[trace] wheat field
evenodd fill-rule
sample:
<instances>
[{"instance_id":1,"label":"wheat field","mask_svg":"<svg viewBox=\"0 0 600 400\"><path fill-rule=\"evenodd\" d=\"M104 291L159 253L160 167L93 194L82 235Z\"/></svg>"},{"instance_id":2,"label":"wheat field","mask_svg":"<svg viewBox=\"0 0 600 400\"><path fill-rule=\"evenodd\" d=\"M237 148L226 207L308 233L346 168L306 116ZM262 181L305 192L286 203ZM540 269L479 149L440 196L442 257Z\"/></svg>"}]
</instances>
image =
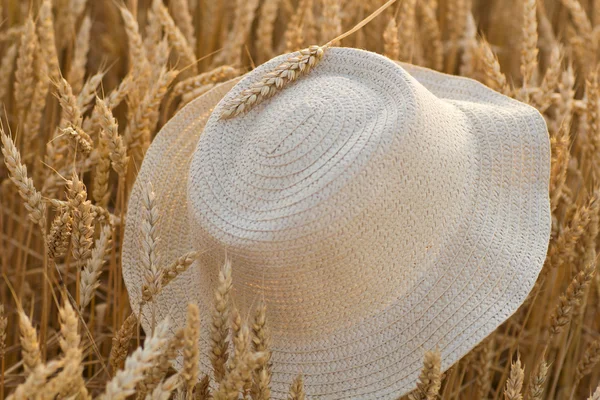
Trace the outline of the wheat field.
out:
<instances>
[{"instance_id":1,"label":"wheat field","mask_svg":"<svg viewBox=\"0 0 600 400\"><path fill-rule=\"evenodd\" d=\"M189 304L186 326L169 339L166 322L157 322L152 336L145 337L130 306L122 278L120 258L128 196L145 153L156 133L179 109L223 81L239 76L277 55L306 48L307 55L355 26L384 4L384 0L56 0L0 0L0 97L2 122L0 176L0 398L141 399L270 399L269 330L265 304L258 304L254 315L240 316L231 299L231 264L223 265L212 311L201 318L211 318L211 371L198 370L200 315L199 307ZM439 352L426 352L419 384L409 399L600 399L600 278L597 265L600 223L600 85L599 80L600 0L398 0L366 25L331 45L364 48L391 58L478 80L495 90L535 106L546 118L552 146L550 195L553 218L552 236L545 265L529 298L509 320L442 375ZM187 254L160 269L151 262L157 221L152 185L148 185L144 198L148 272L142 291L146 303L193 262L195 254ZM290 385L289 399L305 399L301 374ZM178 373L169 364L181 353L184 367Z\"/></svg>"}]
</instances>

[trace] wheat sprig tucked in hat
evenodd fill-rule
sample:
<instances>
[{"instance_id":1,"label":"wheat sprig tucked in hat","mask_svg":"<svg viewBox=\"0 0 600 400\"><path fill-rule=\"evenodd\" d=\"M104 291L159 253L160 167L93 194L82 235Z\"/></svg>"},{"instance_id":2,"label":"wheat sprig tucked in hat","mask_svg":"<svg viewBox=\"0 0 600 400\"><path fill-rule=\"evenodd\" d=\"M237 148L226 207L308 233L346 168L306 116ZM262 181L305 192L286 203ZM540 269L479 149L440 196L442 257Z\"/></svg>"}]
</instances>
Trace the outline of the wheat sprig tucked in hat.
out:
<instances>
[{"instance_id":1,"label":"wheat sprig tucked in hat","mask_svg":"<svg viewBox=\"0 0 600 400\"><path fill-rule=\"evenodd\" d=\"M269 73L298 53L277 57L239 79L219 85L184 108L164 127L148 150L130 198L123 254L124 274L134 310L139 308L144 271L141 255L144 187L151 181L163 219L157 227L157 251L166 263L194 250L199 258L155 297L157 321L167 316L183 325L189 301L201 305L203 327L200 342L202 371L210 370L208 317L219 272L227 254L232 266L233 296L242 313L264 297L272 340L272 398L285 399L290 382L302 372L307 397L327 399L393 399L415 388L425 351L438 348L441 353L442 369L447 369L516 311L531 289L542 266L550 234L550 208L548 190L550 171L550 145L544 119L535 109L497 93L476 82L394 62L371 52L346 48L329 48L312 70L262 102L254 101L240 112L228 112ZM153 307L144 307L142 325L149 330Z\"/></svg>"}]
</instances>

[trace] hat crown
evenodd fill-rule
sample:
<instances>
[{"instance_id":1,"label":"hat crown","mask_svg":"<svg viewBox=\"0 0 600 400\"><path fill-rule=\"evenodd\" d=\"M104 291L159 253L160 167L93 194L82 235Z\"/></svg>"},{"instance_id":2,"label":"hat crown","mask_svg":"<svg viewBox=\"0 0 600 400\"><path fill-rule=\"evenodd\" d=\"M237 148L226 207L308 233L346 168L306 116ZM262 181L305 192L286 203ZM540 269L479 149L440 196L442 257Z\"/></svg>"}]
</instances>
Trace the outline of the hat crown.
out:
<instances>
[{"instance_id":1,"label":"hat crown","mask_svg":"<svg viewBox=\"0 0 600 400\"><path fill-rule=\"evenodd\" d=\"M374 53L353 60L352 52L332 48L313 71L244 115L225 120L218 119L219 109L237 94L233 89L215 109L200 139L190 167L188 194L195 235L201 246L225 249L237 265L243 265L257 281L247 285L256 288L263 287L260 280L272 273L294 280L294 271L327 269L337 277L330 285L331 290L348 292L346 307L359 313L361 296L378 296L381 308L402 294L435 258L438 247L457 222L457 215L447 215L447 203L461 201L457 187L463 187L468 178L463 170L467 161L460 147L467 139L459 121L445 118L448 105L442 104L398 65ZM396 253L399 263L389 266L395 279L368 268L370 254L374 249ZM238 93L261 77L268 64L251 73L236 86ZM313 285L305 281L306 288L290 292L290 301L301 301ZM362 284L348 288L347 275L362 277ZM279 290L287 284L281 280L268 284L270 289ZM305 328L318 320L313 314L308 321L298 321Z\"/></svg>"}]
</instances>

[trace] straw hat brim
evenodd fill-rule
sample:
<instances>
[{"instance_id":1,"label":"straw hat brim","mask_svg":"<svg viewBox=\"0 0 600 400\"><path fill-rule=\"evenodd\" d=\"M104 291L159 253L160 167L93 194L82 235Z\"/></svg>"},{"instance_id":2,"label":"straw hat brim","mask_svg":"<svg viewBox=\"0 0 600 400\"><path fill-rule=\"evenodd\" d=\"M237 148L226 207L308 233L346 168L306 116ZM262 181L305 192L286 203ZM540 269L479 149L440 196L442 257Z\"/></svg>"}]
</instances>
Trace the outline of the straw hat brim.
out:
<instances>
[{"instance_id":1,"label":"straw hat brim","mask_svg":"<svg viewBox=\"0 0 600 400\"><path fill-rule=\"evenodd\" d=\"M550 171L550 146L544 118L531 107L497 93L471 79L447 75L423 68L401 64L419 83L439 98L463 110L479 143L480 174L474 200L480 212L465 232L466 236L447 244L455 256L452 263L436 276L435 283L418 283L413 295L406 295L395 304L348 329L325 338L314 344L290 344L273 332L273 357L272 398L285 399L290 383L298 373L303 373L307 396L326 399L394 399L415 387L425 351L438 347L442 355L442 369L447 369L480 342L516 311L532 288L545 259L551 224L548 191ZM141 198L146 181L153 183L160 215L158 252L164 265L189 251L197 250L189 227L187 199L187 172L204 126L216 105L241 79L235 79L217 86L185 107L163 127L148 150L130 196L123 252L123 275L128 289L133 310L138 310L143 280L143 271L140 263L142 207ZM198 303L202 309L201 371L210 371L209 344L210 315L217 271L200 274L207 279L198 283L199 265L195 265L171 282L156 299L156 321L169 316L175 328L184 325L188 301ZM258 68L266 71L284 60L281 56ZM149 306L142 319L142 324L147 333L150 328ZM431 308L436 310L434 316L427 313ZM331 48L329 52L346 50ZM398 337L410 337L399 342Z\"/></svg>"}]
</instances>

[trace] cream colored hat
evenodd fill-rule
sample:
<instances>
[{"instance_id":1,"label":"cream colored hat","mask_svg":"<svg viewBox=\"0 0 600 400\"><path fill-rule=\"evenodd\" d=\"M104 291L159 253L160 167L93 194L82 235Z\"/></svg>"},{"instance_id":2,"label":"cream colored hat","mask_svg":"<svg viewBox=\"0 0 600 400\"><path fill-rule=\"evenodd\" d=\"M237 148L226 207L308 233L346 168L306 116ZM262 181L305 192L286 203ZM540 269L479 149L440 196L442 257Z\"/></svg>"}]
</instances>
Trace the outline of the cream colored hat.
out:
<instances>
[{"instance_id":1,"label":"cream colored hat","mask_svg":"<svg viewBox=\"0 0 600 400\"><path fill-rule=\"evenodd\" d=\"M497 93L472 80L396 63L380 55L350 48L330 48L312 71L248 112L229 119L219 118L224 109L238 94L287 59L289 55L277 57L244 76L216 87L183 109L160 132L147 153L130 197L123 253L124 276L134 311L139 307L143 277L141 258L142 195L147 181L153 183L160 215L158 252L166 263L193 249L205 252L193 266L163 289L157 300L157 320L168 316L183 326L188 302L198 302L203 313L201 370L210 371L208 332L217 276L226 252L232 261L235 304L246 314L264 296L272 336L273 364L272 393L274 399L285 399L291 381L302 372L308 398L333 399L394 399L415 387L425 351L437 348L441 351L443 368L447 369L515 312L532 288L545 259L551 224L548 190L550 171L550 144L544 120L535 109ZM142 325L148 330L151 310L147 306Z\"/></svg>"}]
</instances>

